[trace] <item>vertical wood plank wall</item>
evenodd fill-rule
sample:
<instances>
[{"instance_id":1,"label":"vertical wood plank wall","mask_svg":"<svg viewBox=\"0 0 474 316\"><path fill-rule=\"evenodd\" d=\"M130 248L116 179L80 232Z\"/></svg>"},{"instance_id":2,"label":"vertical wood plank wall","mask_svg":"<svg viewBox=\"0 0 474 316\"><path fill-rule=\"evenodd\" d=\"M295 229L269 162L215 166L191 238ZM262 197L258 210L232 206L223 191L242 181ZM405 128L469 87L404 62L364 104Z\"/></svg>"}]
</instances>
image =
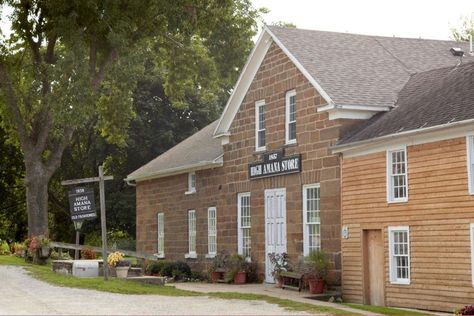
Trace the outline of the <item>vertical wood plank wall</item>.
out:
<instances>
[{"instance_id":1,"label":"vertical wood plank wall","mask_svg":"<svg viewBox=\"0 0 474 316\"><path fill-rule=\"evenodd\" d=\"M346 301L362 303L364 298L362 243L361 238L363 229L382 229L384 248L384 263L385 303L389 306L394 306L449 311L474 302L474 289L472 284L471 273L470 223L474 223L474 196L469 195L468 182L466 140L465 137L407 147L409 196L408 202L388 204L386 196L386 153L383 152L343 159L342 172L342 225L349 226L349 239L342 239L343 267L343 294ZM388 226L398 226L407 224L410 230L411 262L411 285L394 285L390 283L388 257Z\"/></svg>"}]
</instances>

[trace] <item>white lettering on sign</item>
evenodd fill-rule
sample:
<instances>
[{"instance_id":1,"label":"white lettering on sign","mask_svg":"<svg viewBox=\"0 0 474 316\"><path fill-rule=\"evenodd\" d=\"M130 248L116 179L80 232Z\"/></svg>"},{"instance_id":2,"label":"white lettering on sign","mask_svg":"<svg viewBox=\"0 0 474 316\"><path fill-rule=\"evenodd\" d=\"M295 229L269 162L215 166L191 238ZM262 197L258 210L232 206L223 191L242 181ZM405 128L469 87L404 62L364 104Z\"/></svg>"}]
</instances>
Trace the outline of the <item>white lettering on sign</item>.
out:
<instances>
[{"instance_id":1,"label":"white lettering on sign","mask_svg":"<svg viewBox=\"0 0 474 316\"><path fill-rule=\"evenodd\" d=\"M280 159L276 153L268 155L269 162L256 163L249 166L249 174L250 178L256 178L281 174L299 172L300 170L300 156L291 157ZM279 159L276 161L270 161L274 159Z\"/></svg>"},{"instance_id":2,"label":"white lettering on sign","mask_svg":"<svg viewBox=\"0 0 474 316\"><path fill-rule=\"evenodd\" d=\"M270 154L268 157L269 160L274 160L278 158L278 154L276 153L272 153L274 154Z\"/></svg>"}]
</instances>

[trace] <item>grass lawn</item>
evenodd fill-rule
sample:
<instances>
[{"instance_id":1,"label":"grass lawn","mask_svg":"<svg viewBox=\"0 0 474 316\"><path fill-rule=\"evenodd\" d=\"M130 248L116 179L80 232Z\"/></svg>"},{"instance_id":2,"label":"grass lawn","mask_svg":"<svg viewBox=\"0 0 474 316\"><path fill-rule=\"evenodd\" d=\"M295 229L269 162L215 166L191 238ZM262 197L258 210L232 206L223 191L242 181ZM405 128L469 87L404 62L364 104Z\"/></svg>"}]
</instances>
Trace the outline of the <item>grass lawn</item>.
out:
<instances>
[{"instance_id":1,"label":"grass lawn","mask_svg":"<svg viewBox=\"0 0 474 316\"><path fill-rule=\"evenodd\" d=\"M114 293L131 294L142 294L172 296L205 296L223 299L256 300L266 301L271 304L276 304L291 311L303 311L320 314L341 315L355 315L341 309L298 302L290 300L282 299L266 295L262 295L246 293L226 292L201 293L177 289L173 287L154 285L122 280L111 278L106 282L101 278L78 278L66 275L58 274L51 271L51 265L35 265L27 263L22 259L14 256L0 256L0 265L22 266L36 278L54 285L61 286L96 290ZM357 309L385 315L430 315L427 314L399 309L355 304L343 304L346 306Z\"/></svg>"}]
</instances>

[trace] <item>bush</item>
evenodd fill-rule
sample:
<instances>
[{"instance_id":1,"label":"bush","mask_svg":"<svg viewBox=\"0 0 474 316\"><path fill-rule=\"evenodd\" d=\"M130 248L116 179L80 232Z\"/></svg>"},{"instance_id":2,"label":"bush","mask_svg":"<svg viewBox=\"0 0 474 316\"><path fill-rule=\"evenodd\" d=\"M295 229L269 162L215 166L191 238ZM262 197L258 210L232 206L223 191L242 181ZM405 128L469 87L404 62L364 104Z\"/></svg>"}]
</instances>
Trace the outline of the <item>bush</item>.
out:
<instances>
[{"instance_id":1,"label":"bush","mask_svg":"<svg viewBox=\"0 0 474 316\"><path fill-rule=\"evenodd\" d=\"M456 315L474 315L474 305L467 305L460 309L455 312Z\"/></svg>"},{"instance_id":2,"label":"bush","mask_svg":"<svg viewBox=\"0 0 474 316\"><path fill-rule=\"evenodd\" d=\"M84 248L86 249L82 249L80 253L81 253L81 258L87 260L95 260L97 257L95 250L91 248Z\"/></svg>"},{"instance_id":3,"label":"bush","mask_svg":"<svg viewBox=\"0 0 474 316\"><path fill-rule=\"evenodd\" d=\"M175 262L171 261L156 261L158 262L153 262L148 265L146 269L146 273L151 274L158 274L162 276L173 278L175 280L181 280L189 278L193 275L188 264L184 262L180 261Z\"/></svg>"},{"instance_id":4,"label":"bush","mask_svg":"<svg viewBox=\"0 0 474 316\"><path fill-rule=\"evenodd\" d=\"M4 241L0 243L0 255L9 255L11 254L9 245L8 244L6 241Z\"/></svg>"}]
</instances>

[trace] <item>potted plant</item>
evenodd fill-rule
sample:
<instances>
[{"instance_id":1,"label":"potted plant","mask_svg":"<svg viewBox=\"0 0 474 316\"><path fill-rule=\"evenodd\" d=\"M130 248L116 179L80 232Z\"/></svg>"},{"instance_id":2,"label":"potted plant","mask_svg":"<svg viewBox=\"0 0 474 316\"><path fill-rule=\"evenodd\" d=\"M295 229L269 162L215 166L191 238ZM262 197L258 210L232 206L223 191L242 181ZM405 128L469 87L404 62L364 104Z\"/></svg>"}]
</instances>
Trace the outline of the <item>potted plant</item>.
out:
<instances>
[{"instance_id":1,"label":"potted plant","mask_svg":"<svg viewBox=\"0 0 474 316\"><path fill-rule=\"evenodd\" d=\"M234 284L245 284L246 282L246 268L245 259L242 255L238 254L234 254L230 259L229 267L230 269L226 272L224 276L224 280L229 283L233 281Z\"/></svg>"},{"instance_id":2,"label":"potted plant","mask_svg":"<svg viewBox=\"0 0 474 316\"><path fill-rule=\"evenodd\" d=\"M130 263L128 260L124 260L124 254L120 252L117 251L112 253L107 257L107 262L110 266L114 267L116 272L117 278L127 278L128 274L128 271L130 267Z\"/></svg>"},{"instance_id":3,"label":"potted plant","mask_svg":"<svg viewBox=\"0 0 474 316\"><path fill-rule=\"evenodd\" d=\"M306 257L304 261L307 268L307 279L309 286L311 294L319 294L324 292L325 279L327 276L329 265L329 261L325 252L321 250L316 250L318 251L313 251Z\"/></svg>"},{"instance_id":4,"label":"potted plant","mask_svg":"<svg viewBox=\"0 0 474 316\"><path fill-rule=\"evenodd\" d=\"M50 253L50 241L48 238L41 236L39 238L38 236L39 244L40 257L44 258L48 258Z\"/></svg>"},{"instance_id":5,"label":"potted plant","mask_svg":"<svg viewBox=\"0 0 474 316\"><path fill-rule=\"evenodd\" d=\"M219 281L224 279L224 274L228 268L230 260L230 258L229 254L225 251L220 251L213 259L211 265L208 270L210 274L210 278L213 283L217 283Z\"/></svg>"},{"instance_id":6,"label":"potted plant","mask_svg":"<svg viewBox=\"0 0 474 316\"><path fill-rule=\"evenodd\" d=\"M289 263L288 260L288 255L286 252L282 253L277 253L273 252L268 254L268 256L273 268L272 272L272 276L273 276L277 284L277 287L282 287L283 283L283 277L281 277L281 273L285 271L289 271L290 269Z\"/></svg>"}]
</instances>

